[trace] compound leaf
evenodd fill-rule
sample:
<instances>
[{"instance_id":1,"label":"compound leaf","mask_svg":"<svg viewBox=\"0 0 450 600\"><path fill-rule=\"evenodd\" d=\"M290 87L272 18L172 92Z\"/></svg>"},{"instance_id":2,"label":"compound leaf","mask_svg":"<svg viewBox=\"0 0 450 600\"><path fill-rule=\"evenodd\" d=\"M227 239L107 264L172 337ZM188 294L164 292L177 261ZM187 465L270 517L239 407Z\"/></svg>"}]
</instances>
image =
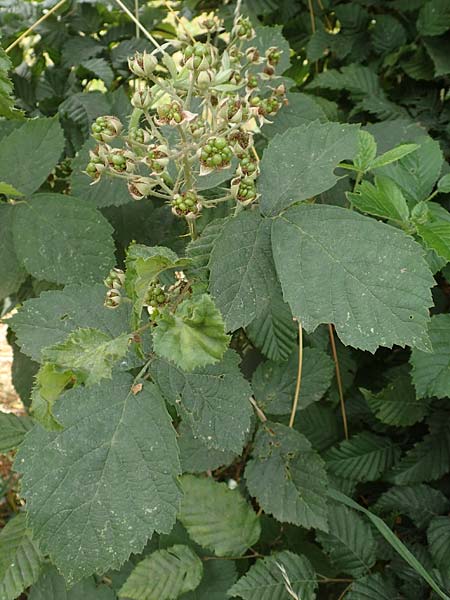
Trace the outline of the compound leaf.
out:
<instances>
[{"instance_id":1,"label":"compound leaf","mask_svg":"<svg viewBox=\"0 0 450 600\"><path fill-rule=\"evenodd\" d=\"M90 389L79 387L64 393L54 413L65 429L52 433L37 426L27 435L16 456L15 469L23 473L22 493L27 502L29 521L37 540L69 583L73 583L95 572L101 573L121 565L132 552L140 552L153 531L169 532L174 524L180 494L176 479L180 470L175 435L163 400L154 384L145 384L143 390L134 395L131 390L134 378L122 372Z\"/></svg>"},{"instance_id":2,"label":"compound leaf","mask_svg":"<svg viewBox=\"0 0 450 600\"><path fill-rule=\"evenodd\" d=\"M275 262L285 298L290 305L292 311L309 333L322 323L334 323L342 343L373 352L378 346L409 345L425 350L430 350L427 328L429 319L428 308L431 304L430 288L435 284L424 258L422 248L403 232L387 225L343 208L332 206L302 205L291 208L273 222L272 241Z\"/></svg>"},{"instance_id":3,"label":"compound leaf","mask_svg":"<svg viewBox=\"0 0 450 600\"><path fill-rule=\"evenodd\" d=\"M204 548L213 551L216 556L239 556L258 541L261 531L260 521L251 507L244 499L238 490L232 490L224 483L218 483L210 478L204 479L189 475L184 475L181 479L181 485L183 493L179 515L179 519L195 542Z\"/></svg>"}]
</instances>

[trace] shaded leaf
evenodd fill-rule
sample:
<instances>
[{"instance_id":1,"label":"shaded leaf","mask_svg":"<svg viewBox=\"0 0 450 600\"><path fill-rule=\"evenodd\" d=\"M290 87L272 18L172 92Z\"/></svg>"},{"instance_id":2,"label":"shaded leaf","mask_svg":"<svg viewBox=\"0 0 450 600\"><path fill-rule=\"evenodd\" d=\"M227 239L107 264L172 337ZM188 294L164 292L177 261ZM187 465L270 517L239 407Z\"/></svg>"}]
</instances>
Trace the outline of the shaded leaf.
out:
<instances>
[{"instance_id":1,"label":"shaded leaf","mask_svg":"<svg viewBox=\"0 0 450 600\"><path fill-rule=\"evenodd\" d=\"M26 433L32 428L33 424L32 420L26 416L22 416L20 417L12 413L0 412L0 453L5 453L18 447L24 439Z\"/></svg>"}]
</instances>

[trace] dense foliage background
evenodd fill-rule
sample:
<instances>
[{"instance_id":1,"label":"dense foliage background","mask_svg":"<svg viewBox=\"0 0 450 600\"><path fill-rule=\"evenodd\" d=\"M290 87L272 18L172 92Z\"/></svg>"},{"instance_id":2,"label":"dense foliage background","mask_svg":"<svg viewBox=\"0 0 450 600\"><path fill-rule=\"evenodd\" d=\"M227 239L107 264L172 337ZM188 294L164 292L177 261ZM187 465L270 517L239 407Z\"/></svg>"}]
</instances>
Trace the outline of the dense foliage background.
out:
<instances>
[{"instance_id":1,"label":"dense foliage background","mask_svg":"<svg viewBox=\"0 0 450 600\"><path fill-rule=\"evenodd\" d=\"M0 486L0 600L182 599L307 600L314 599L409 600L450 597L450 213L450 93L450 3L446 0L304 0L245 0L237 7L252 23L257 36L246 45L281 50L276 83L286 86L288 102L259 129L255 121L255 148L261 162L253 203L235 212L235 199L204 210L197 222L198 238L192 242L186 222L158 194L133 201L124 179L102 178L94 186L84 171L98 142L90 136L92 123L103 115L115 115L127 127L136 80L127 58L156 49L116 2L67 0L18 44L8 49L53 3L0 0L0 305L3 316L18 308L10 322L14 384L29 414L21 416L0 413L0 450L16 462ZM202 299L192 316L175 311L183 325L200 317L218 336L198 344L210 354L231 334L230 348L219 361L202 367L195 352L176 352L195 343L183 332L174 345L163 344L140 317L139 276L149 286L147 267L159 273L184 269L193 285L183 292ZM187 35L205 43L201 20L213 12L232 29L236 2L137 2L139 23L161 44ZM103 306L106 289L102 282L114 266L126 270L134 314L126 302L114 310ZM232 173L204 185L205 206L218 198ZM124 0L125 7L135 14L135 0ZM303 366L299 396L299 344Z\"/></svg>"}]
</instances>

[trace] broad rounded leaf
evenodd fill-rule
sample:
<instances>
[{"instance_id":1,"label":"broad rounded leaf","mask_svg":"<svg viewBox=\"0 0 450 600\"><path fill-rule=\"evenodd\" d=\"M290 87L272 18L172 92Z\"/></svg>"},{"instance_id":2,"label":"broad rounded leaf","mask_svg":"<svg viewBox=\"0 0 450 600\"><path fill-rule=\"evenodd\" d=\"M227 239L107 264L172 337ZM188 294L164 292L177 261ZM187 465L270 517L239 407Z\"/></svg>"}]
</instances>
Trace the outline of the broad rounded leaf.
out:
<instances>
[{"instance_id":1,"label":"broad rounded leaf","mask_svg":"<svg viewBox=\"0 0 450 600\"><path fill-rule=\"evenodd\" d=\"M245 474L248 490L265 512L271 514L281 522L288 522L308 528L313 527L327 531L327 508L326 501L327 479L324 462L308 441L301 433L282 424L267 422L258 432L252 454L252 459L247 463Z\"/></svg>"},{"instance_id":2,"label":"broad rounded leaf","mask_svg":"<svg viewBox=\"0 0 450 600\"><path fill-rule=\"evenodd\" d=\"M17 292L27 275L25 270L15 251L13 240L13 218L17 214L16 207L5 204L0 204L0 300L13 293Z\"/></svg>"},{"instance_id":3,"label":"broad rounded leaf","mask_svg":"<svg viewBox=\"0 0 450 600\"><path fill-rule=\"evenodd\" d=\"M209 448L205 442L199 437L195 437L190 427L182 422L179 428L178 444L180 451L180 459L183 473L201 473L209 470L213 470L225 465L232 463L236 456L234 452L220 450Z\"/></svg>"},{"instance_id":4,"label":"broad rounded leaf","mask_svg":"<svg viewBox=\"0 0 450 600\"><path fill-rule=\"evenodd\" d=\"M342 160L352 158L357 149L358 126L335 123L322 123L315 121L309 124L289 129L280 135L276 135L269 143L264 153L261 163L261 174L258 180L258 190L261 194L261 211L267 215L275 215L295 202L313 197L333 187L339 178L334 174L334 170Z\"/></svg>"},{"instance_id":5,"label":"broad rounded leaf","mask_svg":"<svg viewBox=\"0 0 450 600\"><path fill-rule=\"evenodd\" d=\"M232 490L224 483L218 483L210 478L204 479L195 477L191 475L184 475L181 479L181 484L183 495L178 518L194 541L204 548L213 551L216 556L239 556L259 540L261 529L260 522L256 514L248 503L244 499L238 490Z\"/></svg>"},{"instance_id":6,"label":"broad rounded leaf","mask_svg":"<svg viewBox=\"0 0 450 600\"><path fill-rule=\"evenodd\" d=\"M20 205L13 225L14 243L17 254L28 272L38 279L59 283L87 283L101 280L115 264L113 240L111 236L112 228L99 211L80 200L60 194L37 194L29 201Z\"/></svg>"},{"instance_id":7,"label":"broad rounded leaf","mask_svg":"<svg viewBox=\"0 0 450 600\"><path fill-rule=\"evenodd\" d=\"M31 531L27 528L26 513L21 513L11 519L1 531L0 536L0 599L5 600L15 600L32 584L38 579L41 568L42 557L37 544L31 537Z\"/></svg>"},{"instance_id":8,"label":"broad rounded leaf","mask_svg":"<svg viewBox=\"0 0 450 600\"><path fill-rule=\"evenodd\" d=\"M32 428L33 424L32 419L26 416L20 417L12 413L0 412L0 455L18 447L24 439L26 433Z\"/></svg>"},{"instance_id":9,"label":"broad rounded leaf","mask_svg":"<svg viewBox=\"0 0 450 600\"><path fill-rule=\"evenodd\" d=\"M393 600L396 598L400 598L392 584L387 578L378 573L376 573L360 578L351 585L349 593L345 596L347 600Z\"/></svg>"},{"instance_id":10,"label":"broad rounded leaf","mask_svg":"<svg viewBox=\"0 0 450 600\"><path fill-rule=\"evenodd\" d=\"M277 285L277 281L270 242L270 220L262 218L257 212L246 211L227 221L215 241L209 262L210 278L209 290L222 314L228 331L234 331L249 324L256 316L268 307L271 297L273 288Z\"/></svg>"},{"instance_id":11,"label":"broad rounded leaf","mask_svg":"<svg viewBox=\"0 0 450 600\"><path fill-rule=\"evenodd\" d=\"M334 323L337 333L344 344L373 352L378 346L409 345L425 350L431 349L426 329L429 319L428 307L432 304L430 288L434 285L434 280L424 259L421 247L403 232L375 220L335 206L303 205L293 207L273 221L272 242L275 262L285 297L293 312L307 331L313 331L320 323Z\"/></svg>"},{"instance_id":12,"label":"broad rounded leaf","mask_svg":"<svg viewBox=\"0 0 450 600\"><path fill-rule=\"evenodd\" d=\"M154 552L135 567L119 592L119 597L129 600L176 600L181 595L198 587L203 575L203 565L201 559L187 546L178 544L171 547Z\"/></svg>"},{"instance_id":13,"label":"broad rounded leaf","mask_svg":"<svg viewBox=\"0 0 450 600\"><path fill-rule=\"evenodd\" d=\"M450 341L450 314L440 314L432 317L429 331L432 347L432 352L424 352L414 348L410 360L412 367L412 378L418 398L422 398L435 396L442 398L450 395L450 357L449 353Z\"/></svg>"},{"instance_id":14,"label":"broad rounded leaf","mask_svg":"<svg viewBox=\"0 0 450 600\"><path fill-rule=\"evenodd\" d=\"M48 565L42 572L37 582L32 586L29 596L29 600L115 600L116 598L113 590L105 585L101 585L97 586L94 577L87 578L68 589L66 582L63 577L59 574L55 568Z\"/></svg>"},{"instance_id":15,"label":"broad rounded leaf","mask_svg":"<svg viewBox=\"0 0 450 600\"><path fill-rule=\"evenodd\" d=\"M237 583L228 592L233 597L238 597L247 600L291 600L295 598L302 600L315 600L317 587L316 575L310 561L304 556L295 554L289 551L283 551L272 555L263 559L259 559Z\"/></svg>"},{"instance_id":16,"label":"broad rounded leaf","mask_svg":"<svg viewBox=\"0 0 450 600\"><path fill-rule=\"evenodd\" d=\"M68 582L73 583L93 573L102 573L111 568L117 568L133 552L140 552L153 531L169 532L174 524L180 496L176 478L180 470L174 431L163 401L155 385L146 383L142 391L136 394L131 391L133 378L126 374L118 374L111 380L89 388L76 388L64 394L54 414L65 428L58 432L49 432L37 426L28 434L16 457L15 468L22 473L22 494L26 498L30 524L38 541Z\"/></svg>"},{"instance_id":17,"label":"broad rounded leaf","mask_svg":"<svg viewBox=\"0 0 450 600\"><path fill-rule=\"evenodd\" d=\"M196 368L216 363L222 358L229 344L229 336L225 334L223 321L220 313L209 295L204 294L199 297L188 298L178 305L174 314L168 311L162 312L153 335L154 349L157 354L173 363L185 371L191 371Z\"/></svg>"},{"instance_id":18,"label":"broad rounded leaf","mask_svg":"<svg viewBox=\"0 0 450 600\"><path fill-rule=\"evenodd\" d=\"M233 350L228 350L221 361L215 365L195 369L193 372L187 373L165 361L159 359L153 367L155 379L164 397L180 411L182 417L187 420L195 436L199 437L207 447L224 451L241 452L246 438L249 433L253 410L249 400L253 391L239 369L240 358Z\"/></svg>"}]
</instances>

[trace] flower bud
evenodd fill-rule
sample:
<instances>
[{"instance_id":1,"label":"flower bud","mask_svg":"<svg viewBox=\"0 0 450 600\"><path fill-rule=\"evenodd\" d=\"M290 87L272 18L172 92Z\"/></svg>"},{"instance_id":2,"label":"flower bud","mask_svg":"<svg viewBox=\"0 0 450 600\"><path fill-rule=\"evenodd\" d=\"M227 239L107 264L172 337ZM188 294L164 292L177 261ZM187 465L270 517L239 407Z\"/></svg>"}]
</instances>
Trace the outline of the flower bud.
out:
<instances>
[{"instance_id":1,"label":"flower bud","mask_svg":"<svg viewBox=\"0 0 450 600\"><path fill-rule=\"evenodd\" d=\"M206 90L210 86L214 79L214 72L211 70L205 70L199 72L197 78L197 84L198 88L202 90Z\"/></svg>"},{"instance_id":2,"label":"flower bud","mask_svg":"<svg viewBox=\"0 0 450 600\"><path fill-rule=\"evenodd\" d=\"M257 199L258 195L256 191L256 188L254 180L247 178L236 177L232 179L230 189L231 193L236 200L244 206L246 206L250 204Z\"/></svg>"},{"instance_id":3,"label":"flower bud","mask_svg":"<svg viewBox=\"0 0 450 600\"><path fill-rule=\"evenodd\" d=\"M128 59L128 65L131 72L136 75L140 78L146 78L150 77L153 73L158 63L157 59L151 54L149 54L145 51L142 53L137 52L132 59Z\"/></svg>"},{"instance_id":4,"label":"flower bud","mask_svg":"<svg viewBox=\"0 0 450 600\"><path fill-rule=\"evenodd\" d=\"M140 109L145 110L149 109L152 105L153 101L152 96L150 89L146 86L142 86L141 88L136 90L133 94L131 99L131 103L133 107Z\"/></svg>"},{"instance_id":5,"label":"flower bud","mask_svg":"<svg viewBox=\"0 0 450 600\"><path fill-rule=\"evenodd\" d=\"M129 181L127 185L130 194L134 200L140 200L145 197L151 194L153 188L157 185L157 181L150 178L144 177L135 177Z\"/></svg>"}]
</instances>

